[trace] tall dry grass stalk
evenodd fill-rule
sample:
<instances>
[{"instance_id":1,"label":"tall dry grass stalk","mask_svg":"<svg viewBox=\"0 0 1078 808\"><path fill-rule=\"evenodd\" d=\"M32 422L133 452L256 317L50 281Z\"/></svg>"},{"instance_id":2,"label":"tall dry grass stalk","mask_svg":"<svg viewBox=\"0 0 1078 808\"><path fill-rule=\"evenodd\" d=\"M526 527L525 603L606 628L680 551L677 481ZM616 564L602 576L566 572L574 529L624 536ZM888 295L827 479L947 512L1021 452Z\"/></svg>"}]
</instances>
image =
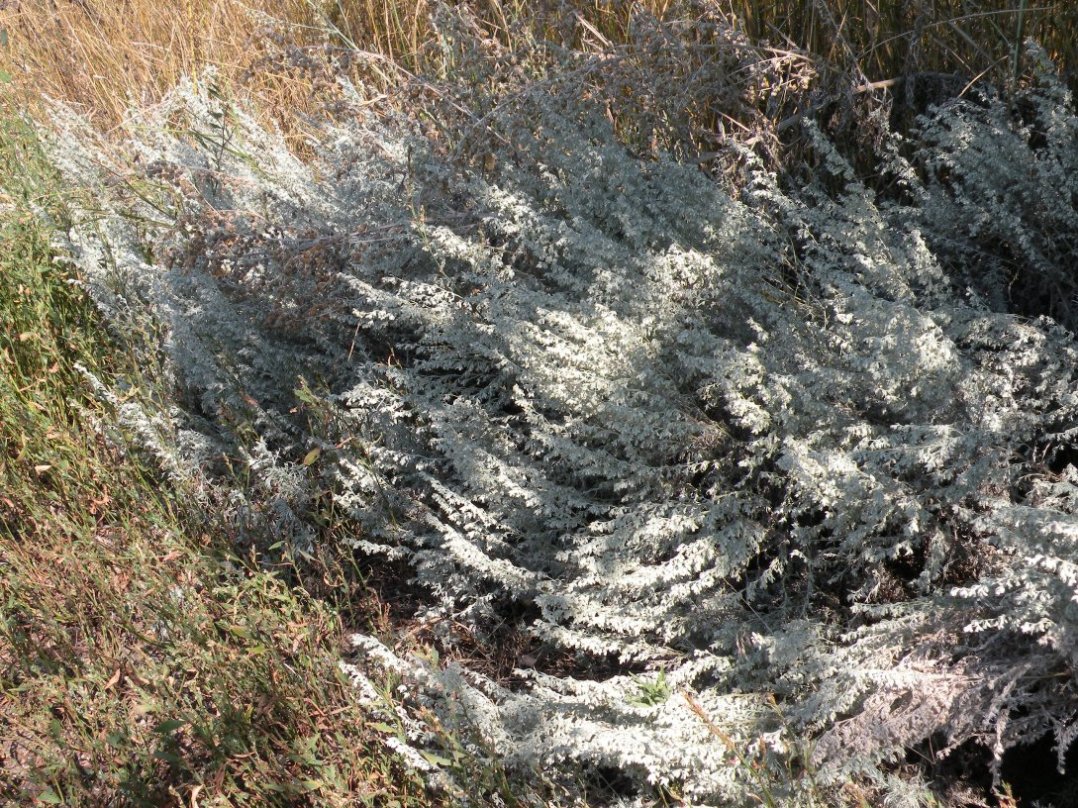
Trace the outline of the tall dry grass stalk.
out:
<instances>
[{"instance_id":1,"label":"tall dry grass stalk","mask_svg":"<svg viewBox=\"0 0 1078 808\"><path fill-rule=\"evenodd\" d=\"M196 75L208 65L216 65L225 81L242 80L271 107L285 104L303 111L306 106L303 78L280 69L260 69L278 42L270 34L276 18L294 24L294 45L304 45L303 31L313 28L315 18L306 0L184 0L174 3L157 3L146 0L77 0L55 3L17 1L0 10L0 24L6 32L7 44L1 57L17 93L29 102L43 95L80 105L104 129L118 122L131 107L153 103L184 74Z\"/></svg>"},{"instance_id":2,"label":"tall dry grass stalk","mask_svg":"<svg viewBox=\"0 0 1078 808\"><path fill-rule=\"evenodd\" d=\"M118 124L130 108L155 103L183 74L196 75L212 64L223 86L242 86L288 131L307 116L316 114L334 94L333 76L344 60L372 87L383 90L398 81L402 70L408 73L430 70L442 58L434 40L434 20L439 4L426 0L193 0L165 4L146 0L64 0L56 4L35 0L16 0L0 6L0 66L9 77L10 88L28 106L47 96L80 106L104 131ZM517 0L480 0L467 4L484 34L511 48L518 36L553 38L573 47L610 48L629 37L633 15L643 12L663 18L671 12L672 0L651 0L634 4L611 0L534 5Z\"/></svg>"},{"instance_id":3,"label":"tall dry grass stalk","mask_svg":"<svg viewBox=\"0 0 1078 808\"><path fill-rule=\"evenodd\" d=\"M412 73L446 76L446 54L437 34L437 18L444 4L430 0L191 0L165 4L144 0L60 0L14 0L0 6L0 66L10 77L10 88L29 106L45 95L81 106L103 131L117 125L131 107L152 104L184 74L196 75L212 64L223 87L241 86L299 147L307 120L320 114L335 99L342 66L369 88L372 97L396 90ZM758 45L761 64L794 57L830 89L893 78L913 72L940 71L1000 81L1012 74L1015 49L1022 35L1037 39L1065 69L1078 59L1078 5L1066 0L997 3L986 0L913 0L901 3L870 0L590 0L532 3L519 0L468 0L464 3L480 34L508 51L541 40L580 52L608 55L632 51L646 18L676 24L690 50L700 21L726 18ZM703 129L723 128L707 99L699 99ZM799 103L789 97L767 113L780 119ZM798 93L808 88L797 80Z\"/></svg>"},{"instance_id":4,"label":"tall dry grass stalk","mask_svg":"<svg viewBox=\"0 0 1078 808\"><path fill-rule=\"evenodd\" d=\"M938 71L963 73L970 77L1005 78L1011 71L1014 48L1025 36L1037 40L1059 64L1072 67L1078 54L1078 4L1065 0L1044 0L1037 2L978 0L913 0L907 3L890 0L723 0L728 12L741 20L749 36L815 55L820 67L868 81L884 80L915 72Z\"/></svg>"}]
</instances>

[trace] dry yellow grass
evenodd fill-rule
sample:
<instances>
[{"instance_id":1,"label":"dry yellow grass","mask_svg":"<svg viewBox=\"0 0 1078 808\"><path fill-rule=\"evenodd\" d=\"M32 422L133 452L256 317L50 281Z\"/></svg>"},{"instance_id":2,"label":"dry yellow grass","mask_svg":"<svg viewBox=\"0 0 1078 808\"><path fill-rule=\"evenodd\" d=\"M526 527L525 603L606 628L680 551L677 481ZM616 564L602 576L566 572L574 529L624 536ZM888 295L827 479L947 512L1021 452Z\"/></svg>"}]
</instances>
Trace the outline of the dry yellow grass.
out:
<instances>
[{"instance_id":1,"label":"dry yellow grass","mask_svg":"<svg viewBox=\"0 0 1078 808\"><path fill-rule=\"evenodd\" d=\"M857 72L872 82L919 71L958 72L997 80L1012 75L1014 44L1027 37L1036 40L1063 66L1073 65L1078 54L1078 5L1068 0L916 0L902 3L883 0L725 0L729 12L741 19L751 37L814 55L819 66L847 74Z\"/></svg>"},{"instance_id":2,"label":"dry yellow grass","mask_svg":"<svg viewBox=\"0 0 1078 808\"><path fill-rule=\"evenodd\" d=\"M121 122L130 109L155 103L183 74L197 76L212 64L223 87L241 87L290 134L309 116L316 116L335 95L334 75L339 75L342 63L376 93L393 87L403 75L431 70L439 74L443 55L436 40L435 22L440 4L429 0L187 0L165 4L151 0L60 0L15 0L0 7L0 68L9 76L9 88L24 106L33 107L44 97L62 100L83 110L98 128L106 132ZM555 6L512 0L477 0L465 4L480 35L511 49L528 40L549 39L579 50L612 50L632 39L634 15L693 18L694 7L671 0L649 0L633 3L617 0L576 0Z\"/></svg>"},{"instance_id":3,"label":"dry yellow grass","mask_svg":"<svg viewBox=\"0 0 1078 808\"><path fill-rule=\"evenodd\" d=\"M15 92L29 104L44 95L78 105L104 130L118 123L131 107L153 103L184 74L197 75L208 65L217 65L223 80L242 83L272 107L286 104L302 113L306 101L302 77L268 68L274 48L282 48L281 39L270 36L275 19L295 25L291 41L302 48L304 31L311 29L315 20L305 0L254 0L244 3L233 0L186 0L174 3L127 0L116 2L77 0L67 3L15 2L0 11L0 24L6 32L7 43L2 58Z\"/></svg>"},{"instance_id":4,"label":"dry yellow grass","mask_svg":"<svg viewBox=\"0 0 1078 808\"><path fill-rule=\"evenodd\" d=\"M0 68L8 77L6 90L25 108L34 109L45 96L78 106L104 133L116 128L132 109L154 103L185 74L197 77L214 65L221 90L243 89L250 111L276 122L296 152L304 153L309 121L332 111L339 96L338 77L349 74L373 98L417 112L417 95L401 91L416 73L442 80L454 76L451 51L438 34L438 18L447 4L431 0L180 0L174 3L134 0L14 0L0 5ZM921 71L944 71L999 83L1014 77L1016 46L1024 36L1034 38L1066 69L1078 60L1078 5L1068 0L916 0L900 3L877 0L577 0L541 4L521 0L466 0L448 4L467 11L474 34L492 44L491 53L518 52L541 40L584 53L621 56L639 73L671 57L656 51L643 18L668 22L680 49L690 56L683 72L664 75L663 82L689 80L721 56L703 31L719 20L729 20L755 44L762 70L773 78L765 95L737 83L751 71L731 73L730 87L670 87L685 103L681 137L708 154L725 133L775 145L774 125L802 108L806 91L821 85L826 92ZM614 110L617 129L629 141L647 139L652 123L628 121L640 110Z\"/></svg>"}]
</instances>

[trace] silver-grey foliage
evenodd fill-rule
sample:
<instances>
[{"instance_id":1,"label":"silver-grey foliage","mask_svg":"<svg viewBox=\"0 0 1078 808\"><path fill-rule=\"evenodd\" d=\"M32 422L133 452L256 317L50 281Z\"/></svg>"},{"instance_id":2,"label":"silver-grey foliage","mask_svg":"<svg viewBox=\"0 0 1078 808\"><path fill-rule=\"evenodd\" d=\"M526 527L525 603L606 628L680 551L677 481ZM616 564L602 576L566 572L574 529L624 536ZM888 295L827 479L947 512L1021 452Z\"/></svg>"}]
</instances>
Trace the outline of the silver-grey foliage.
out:
<instances>
[{"instance_id":1,"label":"silver-grey foliage","mask_svg":"<svg viewBox=\"0 0 1078 808\"><path fill-rule=\"evenodd\" d=\"M1032 118L1023 124L1001 100L984 108L958 104L924 122L916 158L895 138L878 155L891 192L867 186L819 130L805 128L819 162L813 182L790 189L744 152L736 189L666 155L637 156L618 143L602 113L567 92L519 93L482 120L498 159L480 174L406 122L363 117L320 131L311 161L296 161L272 134L198 84L186 83L130 130L125 157L103 168L106 151L70 118L58 118L56 157L74 181L99 189L101 206L71 232L71 245L101 306L119 332L158 327L165 398L156 410L124 405L127 420L171 473L204 481L241 527L261 524L302 548L318 534L312 512L324 492L355 529L347 540L374 564L406 559L428 599L424 620L465 625L482 638L508 619L535 639L535 656L511 688L472 670L396 660L422 699L520 764L608 765L711 806L750 799L750 759L785 775L790 798L811 770L819 785L863 775L909 798L885 768L915 746L943 755L972 740L999 758L1007 747L1054 732L1061 756L1074 737L1078 474L1064 452L1075 433L1078 346L1073 337L1076 118L1069 97L1049 81L1028 95ZM370 638L357 636L356 680L393 657ZM129 183L107 182L112 171L135 172Z\"/></svg>"}]
</instances>

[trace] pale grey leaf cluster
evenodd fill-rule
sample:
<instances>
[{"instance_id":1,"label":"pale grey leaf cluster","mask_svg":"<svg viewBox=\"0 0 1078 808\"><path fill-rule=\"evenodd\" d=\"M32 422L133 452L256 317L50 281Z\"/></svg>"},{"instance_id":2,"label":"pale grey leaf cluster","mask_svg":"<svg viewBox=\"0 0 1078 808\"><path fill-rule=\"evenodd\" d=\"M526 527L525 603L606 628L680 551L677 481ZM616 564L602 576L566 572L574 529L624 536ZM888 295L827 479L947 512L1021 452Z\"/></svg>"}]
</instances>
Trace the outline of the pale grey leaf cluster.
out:
<instances>
[{"instance_id":1,"label":"pale grey leaf cluster","mask_svg":"<svg viewBox=\"0 0 1078 808\"><path fill-rule=\"evenodd\" d=\"M407 563L426 600L416 619L493 639L507 625L529 639L529 661L507 682L479 670L399 660L425 702L521 766L618 769L637 785L667 786L704 806L749 801L746 761L757 760L795 799L808 770L824 785L862 776L909 802L888 764L929 745L942 757L963 744L981 744L997 764L1006 748L1054 732L1061 758L1078 732L1075 684L1078 476L1070 462L1078 415L1073 271L1077 117L1055 83L1023 95L1028 121L1001 102L952 106L925 121L914 151L895 138L879 154L880 175L866 181L811 123L804 135L820 158L814 181L793 185L742 152L743 181L730 185L668 155L634 155L617 140L602 112L567 91L513 95L483 119L490 141L507 143L492 170L479 172L410 122L363 114L321 131L316 157L305 163L204 81L184 84L129 130L125 151L104 165L103 148L75 125L58 125L54 151L72 182L96 189L100 202L72 229L69 246L114 328L127 334L153 323L164 396L123 417L167 470L203 482L237 525L305 547L318 538L318 509L328 495L350 528L346 540L370 565ZM638 679L663 671L669 698L640 700ZM359 637L355 662L359 685L372 646Z\"/></svg>"}]
</instances>

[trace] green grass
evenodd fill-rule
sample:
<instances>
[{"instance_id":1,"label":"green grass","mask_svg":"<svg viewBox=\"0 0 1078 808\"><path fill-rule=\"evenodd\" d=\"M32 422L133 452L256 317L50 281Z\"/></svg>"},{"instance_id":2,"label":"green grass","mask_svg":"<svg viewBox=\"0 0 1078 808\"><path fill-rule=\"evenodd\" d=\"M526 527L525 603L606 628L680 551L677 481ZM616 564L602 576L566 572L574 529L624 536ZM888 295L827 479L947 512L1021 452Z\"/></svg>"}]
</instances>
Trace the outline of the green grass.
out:
<instances>
[{"instance_id":1,"label":"green grass","mask_svg":"<svg viewBox=\"0 0 1078 808\"><path fill-rule=\"evenodd\" d=\"M61 190L28 125L8 108L0 121L0 312L5 326L0 333L0 801L5 804L124 805L431 805L424 788L385 751L346 678L338 670L342 626L334 611L258 565L235 557L223 528L182 506L183 491L174 491L100 434L112 415L92 398L78 364L106 380L133 374L121 346L112 345L68 266L51 246L50 227L64 224Z\"/></svg>"}]
</instances>

